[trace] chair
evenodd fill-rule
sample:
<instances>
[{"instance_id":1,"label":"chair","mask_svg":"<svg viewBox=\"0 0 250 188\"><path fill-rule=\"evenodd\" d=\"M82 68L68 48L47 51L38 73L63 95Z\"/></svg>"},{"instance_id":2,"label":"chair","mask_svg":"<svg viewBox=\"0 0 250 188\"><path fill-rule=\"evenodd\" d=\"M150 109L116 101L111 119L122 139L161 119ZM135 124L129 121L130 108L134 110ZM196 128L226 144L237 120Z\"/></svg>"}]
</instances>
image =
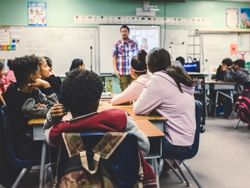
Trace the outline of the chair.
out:
<instances>
[{"instance_id":1,"label":"chair","mask_svg":"<svg viewBox=\"0 0 250 188\"><path fill-rule=\"evenodd\" d=\"M135 183L139 180L138 172L139 174L139 161L138 148L137 137L132 134L128 134L126 137L117 148L107 161L112 170L113 177L117 182L119 188L125 188L134 187ZM87 153L89 166L91 166L92 161L93 153L92 149L98 144L101 139L106 133L81 133L80 135L82 139ZM68 155L66 148L63 143L60 151L60 155L58 163L58 169L57 176L59 180L65 171L69 168L71 169L79 165L79 163L73 162L70 161Z\"/></svg>"},{"instance_id":2,"label":"chair","mask_svg":"<svg viewBox=\"0 0 250 188\"><path fill-rule=\"evenodd\" d=\"M249 125L250 125L250 120L249 116L250 112L250 82L245 82L243 86L243 90L239 96L238 97L234 106L231 116L232 117L234 112L236 112L237 116L239 119L235 125L234 128L237 129L240 123L240 122L245 123Z\"/></svg>"},{"instance_id":3,"label":"chair","mask_svg":"<svg viewBox=\"0 0 250 188\"><path fill-rule=\"evenodd\" d=\"M202 104L198 101L196 101L195 104L195 112L196 124L196 128L194 140L193 144L188 152L184 154L166 157L168 158L164 160L166 162L181 181L184 179L188 187L190 184L184 173L180 167L181 164L185 167L188 172L198 187L200 188L202 187L198 180L192 171L186 164L184 161L188 159L192 158L198 153L200 136L201 129L200 128L201 118L202 108ZM181 174L181 178L179 175L175 170L171 163L167 160L170 159L172 159L179 172ZM181 161L181 163L180 165L178 161Z\"/></svg>"},{"instance_id":4,"label":"chair","mask_svg":"<svg viewBox=\"0 0 250 188\"><path fill-rule=\"evenodd\" d=\"M4 130L5 152L6 151L8 159L8 161L10 164L12 166L16 168L20 168L22 169L11 188L16 188L24 176L31 168L39 165L41 161L37 160L22 160L17 157L14 151L14 149L12 145L10 137L11 133L11 128L7 121L8 119L6 112L5 114L6 109L5 107L0 109L1 122L3 126Z\"/></svg>"}]
</instances>

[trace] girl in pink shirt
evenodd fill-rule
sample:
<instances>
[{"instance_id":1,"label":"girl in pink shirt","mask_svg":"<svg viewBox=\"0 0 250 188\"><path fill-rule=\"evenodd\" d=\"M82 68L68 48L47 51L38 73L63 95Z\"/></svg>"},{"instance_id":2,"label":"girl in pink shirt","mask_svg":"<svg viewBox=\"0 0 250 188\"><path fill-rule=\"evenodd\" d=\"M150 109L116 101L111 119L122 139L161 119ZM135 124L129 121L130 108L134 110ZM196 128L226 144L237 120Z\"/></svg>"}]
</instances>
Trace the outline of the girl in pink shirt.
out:
<instances>
[{"instance_id":1,"label":"girl in pink shirt","mask_svg":"<svg viewBox=\"0 0 250 188\"><path fill-rule=\"evenodd\" d=\"M11 68L11 65L12 61L10 60L9 59L7 64L9 68L10 69L5 72L4 71L4 63L0 62L0 101L1 105L5 105L5 102L2 96L3 92L4 94L10 84L16 82L16 80L13 72Z\"/></svg>"},{"instance_id":2,"label":"girl in pink shirt","mask_svg":"<svg viewBox=\"0 0 250 188\"><path fill-rule=\"evenodd\" d=\"M143 89L150 77L147 73L147 68L145 60L147 54L144 50L140 50L138 53L138 55L133 57L131 61L131 67L130 72L131 76L134 80L123 92L118 95L115 96L111 101L112 105L117 105L126 103L130 103L137 99L140 95Z\"/></svg>"},{"instance_id":3,"label":"girl in pink shirt","mask_svg":"<svg viewBox=\"0 0 250 188\"><path fill-rule=\"evenodd\" d=\"M163 139L163 149L162 147L163 157L171 156L177 153L185 153L189 151L190 147L193 143L196 126L195 117L195 106L194 93L193 80L178 67L171 66L170 55L164 48L155 48L148 53L147 60L149 71L153 73L150 80L147 83L140 96L135 103L134 108L135 113L147 115L153 111L157 112L167 119L164 130L165 134L165 139Z\"/></svg>"}]
</instances>

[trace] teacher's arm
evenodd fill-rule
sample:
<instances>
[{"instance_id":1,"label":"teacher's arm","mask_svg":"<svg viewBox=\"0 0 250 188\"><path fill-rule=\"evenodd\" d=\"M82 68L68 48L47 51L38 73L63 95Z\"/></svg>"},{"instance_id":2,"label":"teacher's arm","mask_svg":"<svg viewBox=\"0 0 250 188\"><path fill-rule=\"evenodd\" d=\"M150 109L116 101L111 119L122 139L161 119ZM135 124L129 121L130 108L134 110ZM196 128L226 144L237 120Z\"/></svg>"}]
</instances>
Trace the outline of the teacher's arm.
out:
<instances>
[{"instance_id":1,"label":"teacher's arm","mask_svg":"<svg viewBox=\"0 0 250 188\"><path fill-rule=\"evenodd\" d=\"M114 55L112 60L113 62L114 72L118 78L120 78L119 71L118 73L117 66L117 57L115 56Z\"/></svg>"}]
</instances>

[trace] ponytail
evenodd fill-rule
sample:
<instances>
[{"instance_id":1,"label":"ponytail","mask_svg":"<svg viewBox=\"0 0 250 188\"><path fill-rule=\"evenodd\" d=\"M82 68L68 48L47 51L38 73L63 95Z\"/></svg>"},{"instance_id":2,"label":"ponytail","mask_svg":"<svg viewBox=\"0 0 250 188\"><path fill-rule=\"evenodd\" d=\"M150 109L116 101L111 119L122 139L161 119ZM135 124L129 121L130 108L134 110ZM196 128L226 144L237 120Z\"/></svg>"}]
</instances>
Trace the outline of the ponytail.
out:
<instances>
[{"instance_id":1,"label":"ponytail","mask_svg":"<svg viewBox=\"0 0 250 188\"><path fill-rule=\"evenodd\" d=\"M174 66L170 66L172 67L167 68L166 73L172 78L173 78L177 86L181 93L182 92L183 94L183 91L181 87L181 84L185 85L189 87L192 87L194 85L194 81L192 79L188 74L184 73L182 69L180 67Z\"/></svg>"}]
</instances>

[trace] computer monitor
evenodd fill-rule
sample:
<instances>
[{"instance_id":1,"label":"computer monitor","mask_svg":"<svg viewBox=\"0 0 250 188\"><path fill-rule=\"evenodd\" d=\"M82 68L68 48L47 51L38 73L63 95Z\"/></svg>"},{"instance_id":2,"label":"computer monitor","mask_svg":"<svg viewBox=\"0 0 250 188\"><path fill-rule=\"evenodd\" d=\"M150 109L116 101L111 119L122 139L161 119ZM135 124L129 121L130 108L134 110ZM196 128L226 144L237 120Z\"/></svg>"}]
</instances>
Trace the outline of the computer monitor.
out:
<instances>
[{"instance_id":1,"label":"computer monitor","mask_svg":"<svg viewBox=\"0 0 250 188\"><path fill-rule=\"evenodd\" d=\"M194 61L196 62L189 63L185 63L184 65L184 69L188 72L200 72L200 62L198 61Z\"/></svg>"}]
</instances>

